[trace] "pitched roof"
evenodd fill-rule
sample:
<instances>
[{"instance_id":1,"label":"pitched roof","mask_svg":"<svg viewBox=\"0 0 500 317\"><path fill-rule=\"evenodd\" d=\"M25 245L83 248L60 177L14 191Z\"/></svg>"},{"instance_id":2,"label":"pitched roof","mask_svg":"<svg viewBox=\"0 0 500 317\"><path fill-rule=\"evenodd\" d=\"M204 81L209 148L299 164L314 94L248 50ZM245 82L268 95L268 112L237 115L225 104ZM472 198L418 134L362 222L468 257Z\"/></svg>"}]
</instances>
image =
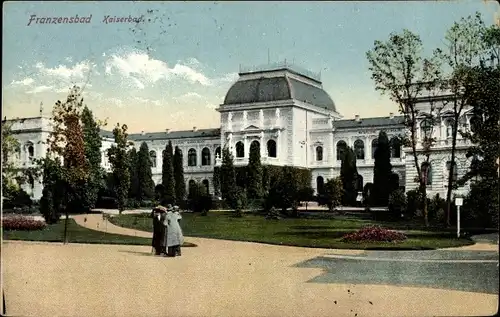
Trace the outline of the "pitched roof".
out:
<instances>
[{"instance_id":1,"label":"pitched roof","mask_svg":"<svg viewBox=\"0 0 500 317\"><path fill-rule=\"evenodd\" d=\"M359 122L354 119L342 120L334 121L333 124L336 129L362 128L370 127L374 127L396 125L401 126L402 129L404 126L404 116L394 116L392 119L389 117L360 118Z\"/></svg>"},{"instance_id":2,"label":"pitched roof","mask_svg":"<svg viewBox=\"0 0 500 317\"><path fill-rule=\"evenodd\" d=\"M139 133L129 134L128 138L132 141L162 140L169 139L195 138L198 137L220 137L220 128L215 129L200 129L195 131L191 130L164 132ZM113 137L112 132L101 130L101 136L106 137Z\"/></svg>"}]
</instances>

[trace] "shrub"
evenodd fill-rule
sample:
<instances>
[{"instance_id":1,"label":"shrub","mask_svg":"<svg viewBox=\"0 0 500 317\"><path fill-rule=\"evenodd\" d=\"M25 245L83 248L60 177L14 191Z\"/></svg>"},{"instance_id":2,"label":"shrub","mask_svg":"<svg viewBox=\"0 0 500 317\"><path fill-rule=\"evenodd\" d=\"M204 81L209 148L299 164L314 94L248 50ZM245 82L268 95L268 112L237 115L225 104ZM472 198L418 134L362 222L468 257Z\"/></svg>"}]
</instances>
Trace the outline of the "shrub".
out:
<instances>
[{"instance_id":1,"label":"shrub","mask_svg":"<svg viewBox=\"0 0 500 317\"><path fill-rule=\"evenodd\" d=\"M279 212L273 207L272 206L266 216L266 219L274 220L278 220L281 219Z\"/></svg>"},{"instance_id":2,"label":"shrub","mask_svg":"<svg viewBox=\"0 0 500 317\"><path fill-rule=\"evenodd\" d=\"M406 193L407 197L407 214L411 217L418 216L418 211L421 210L422 200L422 194L418 189L415 189L411 190Z\"/></svg>"},{"instance_id":3,"label":"shrub","mask_svg":"<svg viewBox=\"0 0 500 317\"><path fill-rule=\"evenodd\" d=\"M439 194L437 194L431 199L429 204L428 207L428 216L429 220L434 221L441 222L438 218L438 214L440 213L444 214L444 210L447 208L445 199L441 198Z\"/></svg>"},{"instance_id":4,"label":"shrub","mask_svg":"<svg viewBox=\"0 0 500 317\"><path fill-rule=\"evenodd\" d=\"M237 217L241 217L242 215L242 211L245 207L246 208L248 202L246 193L244 189L240 188L239 188L236 195L236 203L235 214Z\"/></svg>"},{"instance_id":5,"label":"shrub","mask_svg":"<svg viewBox=\"0 0 500 317\"><path fill-rule=\"evenodd\" d=\"M401 217L400 216L400 215L405 213L407 205L407 201L405 193L401 190L394 190L389 196L389 215L390 219L395 220Z\"/></svg>"},{"instance_id":6,"label":"shrub","mask_svg":"<svg viewBox=\"0 0 500 317\"><path fill-rule=\"evenodd\" d=\"M4 230L16 230L29 231L40 230L46 227L46 223L43 221L35 220L29 217L17 216L7 217L2 219L2 226Z\"/></svg>"},{"instance_id":7,"label":"shrub","mask_svg":"<svg viewBox=\"0 0 500 317\"><path fill-rule=\"evenodd\" d=\"M194 212L201 212L205 214L211 208L212 200L208 193L205 185L199 182L192 185L190 191L189 208Z\"/></svg>"},{"instance_id":8,"label":"shrub","mask_svg":"<svg viewBox=\"0 0 500 317\"><path fill-rule=\"evenodd\" d=\"M357 231L347 234L342 237L342 241L347 242L396 242L405 240L407 237L402 233L396 231L390 230L376 226L367 226Z\"/></svg>"}]
</instances>

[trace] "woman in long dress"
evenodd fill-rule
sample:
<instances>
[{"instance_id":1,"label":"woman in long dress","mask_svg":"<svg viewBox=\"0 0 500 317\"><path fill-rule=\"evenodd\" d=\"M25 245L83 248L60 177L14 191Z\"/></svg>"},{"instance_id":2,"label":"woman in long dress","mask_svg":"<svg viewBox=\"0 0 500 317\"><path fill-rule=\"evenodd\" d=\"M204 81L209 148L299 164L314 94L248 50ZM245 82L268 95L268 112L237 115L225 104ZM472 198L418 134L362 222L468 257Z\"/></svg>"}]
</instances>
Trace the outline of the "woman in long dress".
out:
<instances>
[{"instance_id":1,"label":"woman in long dress","mask_svg":"<svg viewBox=\"0 0 500 317\"><path fill-rule=\"evenodd\" d=\"M178 251L180 247L183 242L183 235L179 224L180 214L177 212L175 213L170 210L168 210L166 214L168 221L167 245L168 249L167 254L169 256L173 256L180 255Z\"/></svg>"}]
</instances>

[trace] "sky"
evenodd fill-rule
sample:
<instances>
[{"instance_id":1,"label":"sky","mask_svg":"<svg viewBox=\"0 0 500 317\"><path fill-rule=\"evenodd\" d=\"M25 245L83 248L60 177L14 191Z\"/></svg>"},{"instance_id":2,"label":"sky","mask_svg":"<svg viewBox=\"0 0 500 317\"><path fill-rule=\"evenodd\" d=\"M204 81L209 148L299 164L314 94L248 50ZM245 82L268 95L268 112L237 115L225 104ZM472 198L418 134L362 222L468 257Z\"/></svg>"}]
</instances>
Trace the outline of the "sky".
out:
<instances>
[{"instance_id":1,"label":"sky","mask_svg":"<svg viewBox=\"0 0 500 317\"><path fill-rule=\"evenodd\" d=\"M8 118L38 116L41 102L44 115L50 115L54 102L64 99L72 85L83 87L84 101L99 119L107 120L109 130L118 123L127 124L131 132L175 130L219 127L219 114L215 109L223 103L226 92L237 79L240 66L262 65L271 62L287 61L321 74L324 89L329 93L343 118L385 116L392 112L397 113L397 106L374 89L366 54L376 40L386 40L391 32L399 32L406 28L420 35L427 51L442 46L446 30L460 18L480 12L487 25L492 24L499 5L495 2L465 0L461 1L321 2L77 2L30 2L26 1L3 2L3 30L2 113ZM78 17L83 23L48 23L40 18L49 17L58 22Z\"/></svg>"}]
</instances>

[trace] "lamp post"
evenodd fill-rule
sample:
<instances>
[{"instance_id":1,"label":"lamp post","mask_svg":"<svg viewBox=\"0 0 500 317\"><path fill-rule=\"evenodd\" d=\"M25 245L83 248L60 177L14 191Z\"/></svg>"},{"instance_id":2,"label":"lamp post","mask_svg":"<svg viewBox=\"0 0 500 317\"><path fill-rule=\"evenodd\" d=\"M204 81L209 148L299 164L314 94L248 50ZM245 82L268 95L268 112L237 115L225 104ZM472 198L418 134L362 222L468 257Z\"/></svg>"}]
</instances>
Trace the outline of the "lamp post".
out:
<instances>
[{"instance_id":1,"label":"lamp post","mask_svg":"<svg viewBox=\"0 0 500 317\"><path fill-rule=\"evenodd\" d=\"M460 238L460 207L462 206L463 202L463 198L461 197L456 197L455 200L455 204L457 207L457 238Z\"/></svg>"}]
</instances>

